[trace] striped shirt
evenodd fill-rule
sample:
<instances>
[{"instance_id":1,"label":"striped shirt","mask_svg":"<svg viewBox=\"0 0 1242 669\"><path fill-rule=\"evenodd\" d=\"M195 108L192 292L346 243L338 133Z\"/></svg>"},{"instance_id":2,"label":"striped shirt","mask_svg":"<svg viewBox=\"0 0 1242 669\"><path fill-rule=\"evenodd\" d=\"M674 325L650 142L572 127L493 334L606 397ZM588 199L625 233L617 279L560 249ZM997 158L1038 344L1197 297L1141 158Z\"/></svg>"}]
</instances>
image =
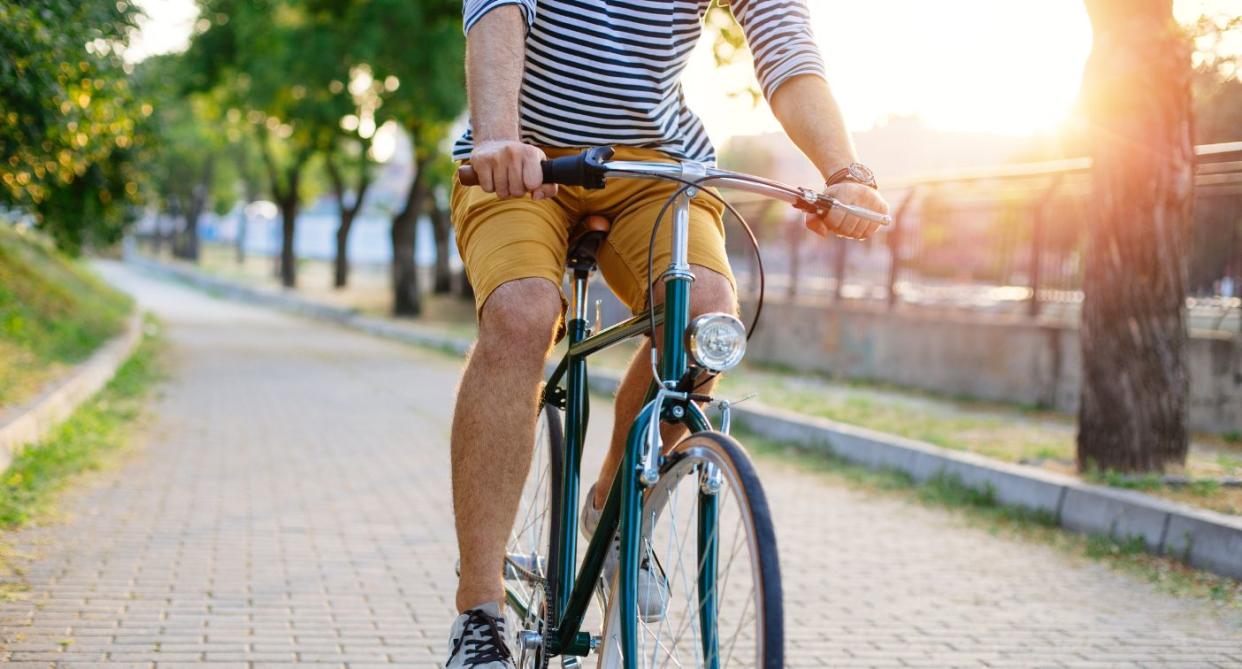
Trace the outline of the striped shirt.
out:
<instances>
[{"instance_id":1,"label":"striped shirt","mask_svg":"<svg viewBox=\"0 0 1242 669\"><path fill-rule=\"evenodd\" d=\"M679 79L700 36L709 0L463 0L463 20L466 33L488 12L504 5L519 5L527 23L525 66L519 101L521 139L526 143L558 147L617 145L656 148L676 158L715 163L715 152L700 120L685 104ZM786 80L805 73L825 77L823 62L812 35L806 0L731 0L731 10L741 26L754 57L757 77L767 99ZM472 130L468 127L452 149L455 160L468 158L472 148Z\"/></svg>"}]
</instances>

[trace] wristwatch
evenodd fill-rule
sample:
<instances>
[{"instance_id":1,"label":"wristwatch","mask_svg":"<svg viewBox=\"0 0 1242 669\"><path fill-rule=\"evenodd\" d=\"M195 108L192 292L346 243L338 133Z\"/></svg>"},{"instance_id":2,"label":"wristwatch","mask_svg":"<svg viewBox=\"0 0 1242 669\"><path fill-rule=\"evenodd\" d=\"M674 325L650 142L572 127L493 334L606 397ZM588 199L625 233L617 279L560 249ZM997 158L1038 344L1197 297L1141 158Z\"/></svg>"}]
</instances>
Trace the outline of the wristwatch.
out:
<instances>
[{"instance_id":1,"label":"wristwatch","mask_svg":"<svg viewBox=\"0 0 1242 669\"><path fill-rule=\"evenodd\" d=\"M855 162L841 169L834 173L826 180L825 185L830 187L840 183L847 182L857 183L878 190L878 186L874 174L871 169L860 163Z\"/></svg>"}]
</instances>

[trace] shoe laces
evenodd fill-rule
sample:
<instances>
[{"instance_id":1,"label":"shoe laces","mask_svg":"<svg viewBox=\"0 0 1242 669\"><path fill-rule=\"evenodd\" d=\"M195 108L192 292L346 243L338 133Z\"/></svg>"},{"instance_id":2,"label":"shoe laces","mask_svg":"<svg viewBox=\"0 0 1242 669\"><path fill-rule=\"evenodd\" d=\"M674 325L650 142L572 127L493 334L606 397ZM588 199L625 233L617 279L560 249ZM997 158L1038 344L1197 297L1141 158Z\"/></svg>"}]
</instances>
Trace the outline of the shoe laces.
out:
<instances>
[{"instance_id":1,"label":"shoe laces","mask_svg":"<svg viewBox=\"0 0 1242 669\"><path fill-rule=\"evenodd\" d=\"M501 662L512 659L512 655L503 635L503 619L494 618L485 611L478 609L473 609L465 613L468 617L463 627L462 635L458 641L458 648L464 648L467 666L483 665L492 662Z\"/></svg>"}]
</instances>

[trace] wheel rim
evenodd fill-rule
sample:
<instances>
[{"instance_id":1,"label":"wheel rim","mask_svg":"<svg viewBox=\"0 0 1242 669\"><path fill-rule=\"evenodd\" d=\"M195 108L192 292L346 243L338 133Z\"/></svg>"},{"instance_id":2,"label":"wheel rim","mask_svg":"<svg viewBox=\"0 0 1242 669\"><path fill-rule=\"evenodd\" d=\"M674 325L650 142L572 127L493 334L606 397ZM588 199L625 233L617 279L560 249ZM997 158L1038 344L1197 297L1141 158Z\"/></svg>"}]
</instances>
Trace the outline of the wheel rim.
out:
<instances>
[{"instance_id":1,"label":"wheel rim","mask_svg":"<svg viewBox=\"0 0 1242 669\"><path fill-rule=\"evenodd\" d=\"M667 576L670 592L668 609L661 622L638 622L638 657L633 666L644 668L667 667L763 667L764 647L763 584L757 567L760 553L746 491L729 458L706 442L677 448L656 485L648 492L643 507L643 541L639 556L657 560ZM723 485L715 496L721 514L714 536L718 541L717 586L718 620L716 657L708 657L703 648L703 628L698 616L702 605L697 581L703 564L698 553L699 530L697 525L701 471L709 464L718 468ZM622 667L618 602L612 601L608 608L600 667Z\"/></svg>"}]
</instances>

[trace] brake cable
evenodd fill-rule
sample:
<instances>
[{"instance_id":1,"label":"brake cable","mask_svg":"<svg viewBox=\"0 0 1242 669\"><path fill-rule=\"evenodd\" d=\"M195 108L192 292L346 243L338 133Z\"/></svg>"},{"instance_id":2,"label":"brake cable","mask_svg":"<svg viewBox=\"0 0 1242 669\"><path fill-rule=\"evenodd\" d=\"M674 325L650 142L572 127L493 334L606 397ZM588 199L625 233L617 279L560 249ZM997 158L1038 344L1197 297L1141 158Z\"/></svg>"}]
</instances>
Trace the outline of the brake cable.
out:
<instances>
[{"instance_id":1,"label":"brake cable","mask_svg":"<svg viewBox=\"0 0 1242 669\"><path fill-rule=\"evenodd\" d=\"M748 342L756 329L761 316L766 292L766 276L759 243L751 226L736 208L715 192L702 186L708 182L724 178L724 175L707 177L697 182L693 182L668 175L660 175L659 178L682 184L681 188L668 197L657 214L649 240L647 269L648 295L647 299L651 338L651 351L657 352L654 291L654 250L658 231L670 206L681 196L694 188L707 194L722 205L740 223L747 235L752 247L756 261L756 269L759 279L759 292L755 311L750 326L747 330ZM694 386L692 390L699 388L718 375L713 373ZM659 380L658 370L653 369L657 383ZM739 175L729 175L736 179ZM757 182L761 181L757 179L748 179Z\"/></svg>"}]
</instances>

